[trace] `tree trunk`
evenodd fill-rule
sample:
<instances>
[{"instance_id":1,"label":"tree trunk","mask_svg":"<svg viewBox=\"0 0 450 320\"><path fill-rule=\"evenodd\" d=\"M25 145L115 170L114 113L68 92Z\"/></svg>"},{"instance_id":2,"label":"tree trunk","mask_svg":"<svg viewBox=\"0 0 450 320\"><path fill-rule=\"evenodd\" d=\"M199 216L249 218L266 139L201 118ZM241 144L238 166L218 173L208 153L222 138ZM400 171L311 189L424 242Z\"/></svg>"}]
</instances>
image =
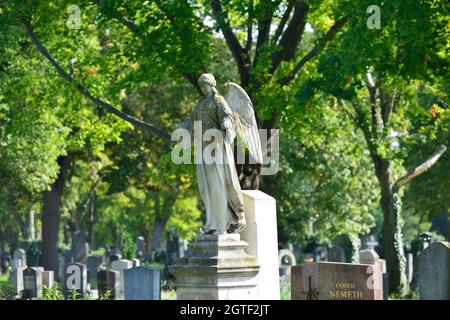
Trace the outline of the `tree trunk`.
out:
<instances>
[{"instance_id":1,"label":"tree trunk","mask_svg":"<svg viewBox=\"0 0 450 320\"><path fill-rule=\"evenodd\" d=\"M26 222L27 228L27 238L31 240L35 240L35 215L34 210L30 209L27 214L27 218Z\"/></svg>"},{"instance_id":2,"label":"tree trunk","mask_svg":"<svg viewBox=\"0 0 450 320\"><path fill-rule=\"evenodd\" d=\"M156 217L155 222L155 223L152 234L151 243L151 252L155 252L159 247L161 243L164 233L165 228L168 221L168 218L162 217Z\"/></svg>"},{"instance_id":3,"label":"tree trunk","mask_svg":"<svg viewBox=\"0 0 450 320\"><path fill-rule=\"evenodd\" d=\"M43 205L42 228L42 264L45 270L52 270L56 275L58 272L58 254L57 254L59 230L60 212L61 200L68 169L71 161L71 156L60 156L57 161L60 167L60 171L56 180L51 186L51 190L43 192Z\"/></svg>"},{"instance_id":4,"label":"tree trunk","mask_svg":"<svg viewBox=\"0 0 450 320\"><path fill-rule=\"evenodd\" d=\"M95 247L94 231L94 227L96 223L97 219L96 202L96 193L95 189L90 192L89 206L88 204L89 216L88 234L88 238L87 240L90 246L93 248Z\"/></svg>"},{"instance_id":5,"label":"tree trunk","mask_svg":"<svg viewBox=\"0 0 450 320\"><path fill-rule=\"evenodd\" d=\"M403 244L402 240L401 231L402 226L400 214L401 214L397 195L394 195L392 179L392 161L384 159L380 163L381 206L383 213L384 219L383 223L384 247L389 283L389 289L390 293L404 293L406 281Z\"/></svg>"},{"instance_id":6,"label":"tree trunk","mask_svg":"<svg viewBox=\"0 0 450 320\"><path fill-rule=\"evenodd\" d=\"M161 243L164 233L165 228L170 217L172 213L173 206L176 200L175 196L171 194L165 195L163 196L163 200L162 207L160 201L158 193L155 197L155 215L156 213L155 221L152 233L152 237L150 247L150 252L155 252L159 247Z\"/></svg>"}]
</instances>

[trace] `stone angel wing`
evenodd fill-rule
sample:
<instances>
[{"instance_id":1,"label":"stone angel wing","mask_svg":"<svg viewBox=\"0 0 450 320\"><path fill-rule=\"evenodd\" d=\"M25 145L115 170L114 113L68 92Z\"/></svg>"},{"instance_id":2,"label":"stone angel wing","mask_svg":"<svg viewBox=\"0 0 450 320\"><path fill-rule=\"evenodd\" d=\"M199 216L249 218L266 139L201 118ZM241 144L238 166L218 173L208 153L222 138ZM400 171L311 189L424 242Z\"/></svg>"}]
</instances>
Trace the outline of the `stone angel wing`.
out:
<instances>
[{"instance_id":1,"label":"stone angel wing","mask_svg":"<svg viewBox=\"0 0 450 320\"><path fill-rule=\"evenodd\" d=\"M263 164L263 159L260 139L252 102L243 88L236 84L229 81L226 85L226 92L224 98L232 110L234 115L235 125L235 129L238 136L249 150L250 155L260 164Z\"/></svg>"}]
</instances>

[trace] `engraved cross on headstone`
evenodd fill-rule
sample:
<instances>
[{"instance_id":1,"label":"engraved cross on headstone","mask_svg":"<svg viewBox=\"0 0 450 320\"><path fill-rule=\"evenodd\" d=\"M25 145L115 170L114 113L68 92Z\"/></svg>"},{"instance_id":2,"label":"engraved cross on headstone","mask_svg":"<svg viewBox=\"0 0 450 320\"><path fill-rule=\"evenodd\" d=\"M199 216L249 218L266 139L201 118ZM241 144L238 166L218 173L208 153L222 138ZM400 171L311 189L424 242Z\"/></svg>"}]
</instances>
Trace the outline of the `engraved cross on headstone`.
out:
<instances>
[{"instance_id":1,"label":"engraved cross on headstone","mask_svg":"<svg viewBox=\"0 0 450 320\"><path fill-rule=\"evenodd\" d=\"M302 292L302 294L306 294L306 300L318 300L319 293L317 289L316 288L312 288L312 278L310 275L308 281L309 282L308 287L308 291L306 292Z\"/></svg>"}]
</instances>

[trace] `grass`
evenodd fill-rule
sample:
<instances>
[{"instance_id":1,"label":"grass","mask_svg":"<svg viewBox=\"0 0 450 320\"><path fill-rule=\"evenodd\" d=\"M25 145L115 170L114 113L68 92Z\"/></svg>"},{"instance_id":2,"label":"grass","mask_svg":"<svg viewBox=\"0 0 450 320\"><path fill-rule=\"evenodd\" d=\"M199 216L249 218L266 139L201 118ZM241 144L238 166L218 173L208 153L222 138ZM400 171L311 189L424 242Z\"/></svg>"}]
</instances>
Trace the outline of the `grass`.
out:
<instances>
[{"instance_id":1,"label":"grass","mask_svg":"<svg viewBox=\"0 0 450 320\"><path fill-rule=\"evenodd\" d=\"M9 275L7 274L3 274L5 275L0 275L0 300L13 300L14 298L14 285L8 281Z\"/></svg>"},{"instance_id":2,"label":"grass","mask_svg":"<svg viewBox=\"0 0 450 320\"><path fill-rule=\"evenodd\" d=\"M176 300L176 291L174 290L161 290L161 300Z\"/></svg>"},{"instance_id":3,"label":"grass","mask_svg":"<svg viewBox=\"0 0 450 320\"><path fill-rule=\"evenodd\" d=\"M283 300L291 300L291 284L290 280L285 280L280 282L280 299Z\"/></svg>"}]
</instances>

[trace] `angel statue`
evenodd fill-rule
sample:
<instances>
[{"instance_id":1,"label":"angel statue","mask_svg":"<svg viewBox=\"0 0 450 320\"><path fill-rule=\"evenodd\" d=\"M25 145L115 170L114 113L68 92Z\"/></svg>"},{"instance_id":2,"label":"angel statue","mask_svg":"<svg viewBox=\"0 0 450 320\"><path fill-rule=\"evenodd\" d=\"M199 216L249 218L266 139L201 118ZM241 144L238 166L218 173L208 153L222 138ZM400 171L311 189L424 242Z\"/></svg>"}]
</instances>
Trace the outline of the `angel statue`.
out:
<instances>
[{"instance_id":1,"label":"angel statue","mask_svg":"<svg viewBox=\"0 0 450 320\"><path fill-rule=\"evenodd\" d=\"M201 120L202 138L207 130L215 129L220 132L220 139L214 141L216 154L221 155L219 161L212 163L202 160L196 166L198 185L206 210L206 222L203 228L204 233L211 234L239 233L245 229L246 223L242 193L234 161L233 148L233 142L237 135L240 140L248 148L250 155L261 165L263 161L260 139L252 103L245 90L235 83L227 83L225 97L221 96L216 89L216 80L212 74L205 73L199 77L198 83L204 96L198 103L189 117L180 127L187 129L192 135L195 122ZM201 140L201 146L198 150L204 151L211 142Z\"/></svg>"}]
</instances>

